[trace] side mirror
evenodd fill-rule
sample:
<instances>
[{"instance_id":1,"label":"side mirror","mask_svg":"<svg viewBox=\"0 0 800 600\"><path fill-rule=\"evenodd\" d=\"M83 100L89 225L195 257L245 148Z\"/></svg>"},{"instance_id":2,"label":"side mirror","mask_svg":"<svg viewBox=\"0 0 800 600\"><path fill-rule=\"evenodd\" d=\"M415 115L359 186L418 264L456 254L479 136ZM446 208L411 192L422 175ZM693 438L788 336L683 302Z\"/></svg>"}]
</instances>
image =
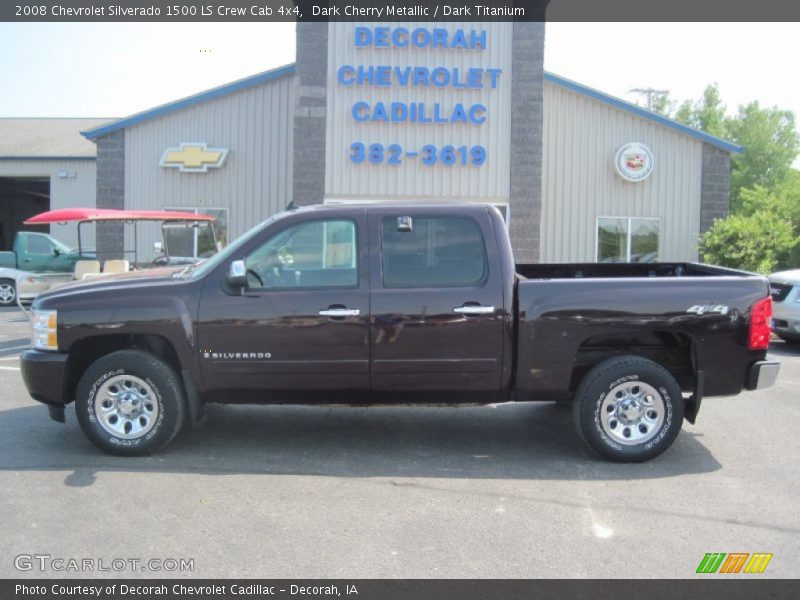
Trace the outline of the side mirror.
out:
<instances>
[{"instance_id":1,"label":"side mirror","mask_svg":"<svg viewBox=\"0 0 800 600\"><path fill-rule=\"evenodd\" d=\"M244 289L247 285L247 281L246 268L244 260L235 260L230 265L227 276L227 282L230 287L234 289Z\"/></svg>"},{"instance_id":2,"label":"side mirror","mask_svg":"<svg viewBox=\"0 0 800 600\"><path fill-rule=\"evenodd\" d=\"M53 256L57 257L61 255L61 251L59 248L55 247L53 247L52 254L53 252Z\"/></svg>"},{"instance_id":3,"label":"side mirror","mask_svg":"<svg viewBox=\"0 0 800 600\"><path fill-rule=\"evenodd\" d=\"M153 247L156 254L164 254L164 245L162 242L158 241L156 242L155 242Z\"/></svg>"}]
</instances>

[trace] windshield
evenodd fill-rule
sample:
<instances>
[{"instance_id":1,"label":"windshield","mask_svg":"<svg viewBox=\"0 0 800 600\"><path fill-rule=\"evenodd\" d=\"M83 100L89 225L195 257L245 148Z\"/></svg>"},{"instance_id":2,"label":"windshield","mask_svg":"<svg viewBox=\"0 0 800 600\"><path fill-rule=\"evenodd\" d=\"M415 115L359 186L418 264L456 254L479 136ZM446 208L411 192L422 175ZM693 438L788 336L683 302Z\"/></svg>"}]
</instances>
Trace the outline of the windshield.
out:
<instances>
[{"instance_id":1,"label":"windshield","mask_svg":"<svg viewBox=\"0 0 800 600\"><path fill-rule=\"evenodd\" d=\"M283 212L271 216L265 221L255 226L229 244L225 249L206 260L191 266L178 273L177 276L182 277L188 277L192 279L197 279L202 277L230 258L235 257L242 247L258 232L283 216Z\"/></svg>"}]
</instances>

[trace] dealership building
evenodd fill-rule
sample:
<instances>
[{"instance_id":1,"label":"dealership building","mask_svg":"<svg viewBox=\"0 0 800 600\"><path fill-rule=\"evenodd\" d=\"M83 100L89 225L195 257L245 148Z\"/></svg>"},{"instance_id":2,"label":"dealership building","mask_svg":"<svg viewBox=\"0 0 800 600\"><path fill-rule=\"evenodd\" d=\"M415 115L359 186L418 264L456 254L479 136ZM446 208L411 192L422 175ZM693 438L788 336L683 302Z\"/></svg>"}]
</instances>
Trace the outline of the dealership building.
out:
<instances>
[{"instance_id":1,"label":"dealership building","mask_svg":"<svg viewBox=\"0 0 800 600\"><path fill-rule=\"evenodd\" d=\"M698 260L698 235L728 213L730 158L742 148L593 89L544 71L544 25L540 23L306 23L297 25L296 62L118 120L86 128L82 135L96 146L96 200L98 208L177 209L215 214L224 237L231 239L290 204L448 200L494 204L505 214L518 262L675 261ZM96 234L99 251L126 251L134 241L117 226L106 226ZM138 232L140 257L150 255L160 233L155 227Z\"/></svg>"}]
</instances>

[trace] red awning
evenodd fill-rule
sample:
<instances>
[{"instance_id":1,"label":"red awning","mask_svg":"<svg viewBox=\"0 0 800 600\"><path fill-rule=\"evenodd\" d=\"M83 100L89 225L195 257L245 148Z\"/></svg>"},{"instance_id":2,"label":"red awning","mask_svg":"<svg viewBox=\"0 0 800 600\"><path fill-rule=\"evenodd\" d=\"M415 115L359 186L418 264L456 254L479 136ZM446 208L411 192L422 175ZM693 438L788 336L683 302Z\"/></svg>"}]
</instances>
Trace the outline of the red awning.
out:
<instances>
[{"instance_id":1,"label":"red awning","mask_svg":"<svg viewBox=\"0 0 800 600\"><path fill-rule=\"evenodd\" d=\"M74 222L126 221L210 222L214 220L213 216L185 212L165 211L136 211L90 208L70 208L43 212L23 222L27 225L38 225Z\"/></svg>"}]
</instances>

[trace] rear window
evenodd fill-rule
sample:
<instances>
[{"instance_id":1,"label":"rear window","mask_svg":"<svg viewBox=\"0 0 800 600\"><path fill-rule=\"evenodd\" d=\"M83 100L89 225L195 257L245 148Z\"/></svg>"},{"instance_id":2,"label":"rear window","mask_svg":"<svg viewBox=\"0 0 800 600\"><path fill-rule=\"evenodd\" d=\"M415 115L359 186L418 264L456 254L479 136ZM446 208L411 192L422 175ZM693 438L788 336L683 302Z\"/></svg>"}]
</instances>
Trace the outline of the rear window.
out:
<instances>
[{"instance_id":1,"label":"rear window","mask_svg":"<svg viewBox=\"0 0 800 600\"><path fill-rule=\"evenodd\" d=\"M381 223L382 243L383 285L388 288L441 287L473 286L483 282L487 272L484 242L479 227L473 220L462 217L411 217L400 215L386 218Z\"/></svg>"}]
</instances>

